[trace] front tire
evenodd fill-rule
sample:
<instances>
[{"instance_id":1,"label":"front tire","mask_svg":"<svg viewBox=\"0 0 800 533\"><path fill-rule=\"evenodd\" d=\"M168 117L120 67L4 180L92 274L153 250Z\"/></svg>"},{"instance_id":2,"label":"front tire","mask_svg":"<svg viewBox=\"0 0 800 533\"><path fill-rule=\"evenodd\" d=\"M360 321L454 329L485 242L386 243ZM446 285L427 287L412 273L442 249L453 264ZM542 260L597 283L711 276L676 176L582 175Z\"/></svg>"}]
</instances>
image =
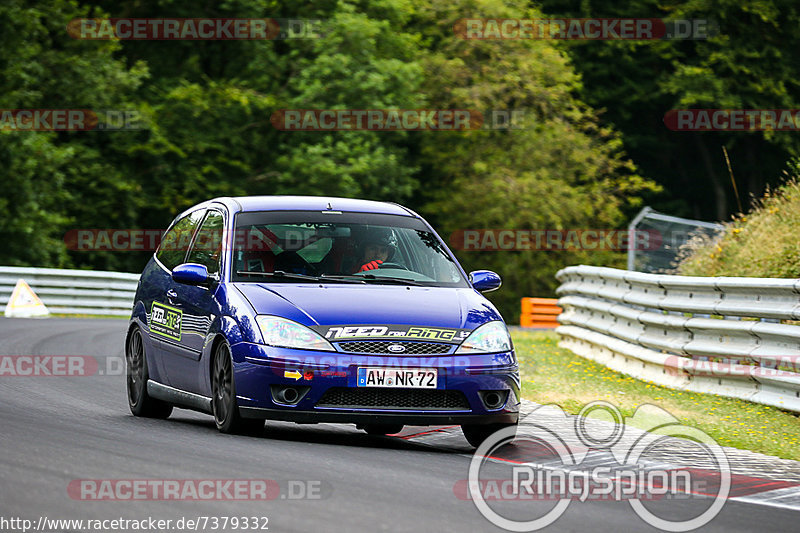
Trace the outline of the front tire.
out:
<instances>
[{"instance_id":1,"label":"front tire","mask_svg":"<svg viewBox=\"0 0 800 533\"><path fill-rule=\"evenodd\" d=\"M245 419L241 417L236 399L235 384L232 359L230 349L226 341L221 341L216 349L212 369L212 408L216 426L219 431L226 434L257 434L264 430L264 421L259 419Z\"/></svg>"},{"instance_id":2,"label":"front tire","mask_svg":"<svg viewBox=\"0 0 800 533\"><path fill-rule=\"evenodd\" d=\"M127 370L126 385L129 408L134 416L164 419L170 416L173 409L171 404L152 398L147 391L147 385L149 374L146 353L140 328L136 326L131 332L126 345L126 360Z\"/></svg>"},{"instance_id":3,"label":"front tire","mask_svg":"<svg viewBox=\"0 0 800 533\"><path fill-rule=\"evenodd\" d=\"M461 425L462 432L471 446L477 448L487 439L493 434L498 431L510 427L514 427L516 431L517 423L513 424L495 424L473 425Z\"/></svg>"}]
</instances>

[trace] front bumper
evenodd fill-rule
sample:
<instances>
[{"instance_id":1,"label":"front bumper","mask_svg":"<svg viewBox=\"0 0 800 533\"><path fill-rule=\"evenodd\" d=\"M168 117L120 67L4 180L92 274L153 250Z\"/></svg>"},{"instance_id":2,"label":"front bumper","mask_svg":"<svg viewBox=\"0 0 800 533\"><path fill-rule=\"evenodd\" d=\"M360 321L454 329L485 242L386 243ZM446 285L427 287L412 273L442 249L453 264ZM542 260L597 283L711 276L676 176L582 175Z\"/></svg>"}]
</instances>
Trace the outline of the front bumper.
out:
<instances>
[{"instance_id":1,"label":"front bumper","mask_svg":"<svg viewBox=\"0 0 800 533\"><path fill-rule=\"evenodd\" d=\"M242 417L293 421L303 423L329 422L340 423L397 423L405 425L455 425L465 424L516 423L518 419L520 391L518 368L513 352L476 355L457 355L383 356L275 348L253 343L239 343L232 346L237 399ZM459 405L398 407L376 405L364 406L318 404L329 390L357 389L357 369L361 366L396 368L437 368L437 391L455 391L464 398ZM273 395L274 388L289 386L305 389L297 405L281 404ZM479 391L498 391L505 395L505 401L497 408L487 408ZM434 389L401 389L411 394L417 390Z\"/></svg>"},{"instance_id":2,"label":"front bumper","mask_svg":"<svg viewBox=\"0 0 800 533\"><path fill-rule=\"evenodd\" d=\"M240 413L243 418L250 418L289 421L299 423L342 423L365 424L371 423L413 425L417 426L436 425L476 425L500 423L505 424L517 424L519 412L506 412L480 415L472 414L427 414L407 412L387 411L365 412L338 410L334 412L326 411L310 411L240 407Z\"/></svg>"}]
</instances>

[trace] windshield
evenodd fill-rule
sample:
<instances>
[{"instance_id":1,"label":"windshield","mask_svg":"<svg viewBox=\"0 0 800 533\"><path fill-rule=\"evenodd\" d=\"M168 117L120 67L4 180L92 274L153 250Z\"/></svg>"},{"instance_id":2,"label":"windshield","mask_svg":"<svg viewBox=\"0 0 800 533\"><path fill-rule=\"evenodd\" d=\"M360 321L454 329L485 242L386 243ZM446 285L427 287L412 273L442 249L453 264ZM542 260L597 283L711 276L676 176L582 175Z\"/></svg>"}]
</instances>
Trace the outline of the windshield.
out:
<instances>
[{"instance_id":1,"label":"windshield","mask_svg":"<svg viewBox=\"0 0 800 533\"><path fill-rule=\"evenodd\" d=\"M450 287L469 287L462 274L441 243L422 221L412 217L364 213L312 212L250 212L237 214L232 259L232 280L242 282L273 282L324 281L347 283L401 284Z\"/></svg>"}]
</instances>

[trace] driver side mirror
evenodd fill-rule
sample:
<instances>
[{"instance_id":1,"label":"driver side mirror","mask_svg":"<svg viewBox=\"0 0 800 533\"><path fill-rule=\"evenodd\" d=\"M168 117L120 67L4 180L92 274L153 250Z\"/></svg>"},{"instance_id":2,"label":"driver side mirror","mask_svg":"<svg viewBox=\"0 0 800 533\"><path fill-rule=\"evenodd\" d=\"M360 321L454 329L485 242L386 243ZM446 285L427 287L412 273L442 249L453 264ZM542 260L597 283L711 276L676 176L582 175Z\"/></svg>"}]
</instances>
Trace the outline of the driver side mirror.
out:
<instances>
[{"instance_id":1,"label":"driver side mirror","mask_svg":"<svg viewBox=\"0 0 800 533\"><path fill-rule=\"evenodd\" d=\"M469 280L475 290L482 292L489 292L498 289L502 284L501 277L493 271L485 270L477 270L469 273Z\"/></svg>"},{"instance_id":2,"label":"driver side mirror","mask_svg":"<svg viewBox=\"0 0 800 533\"><path fill-rule=\"evenodd\" d=\"M204 285L216 279L216 277L209 275L207 267L196 263L185 263L175 267L172 272L172 279L180 283L191 285Z\"/></svg>"}]
</instances>

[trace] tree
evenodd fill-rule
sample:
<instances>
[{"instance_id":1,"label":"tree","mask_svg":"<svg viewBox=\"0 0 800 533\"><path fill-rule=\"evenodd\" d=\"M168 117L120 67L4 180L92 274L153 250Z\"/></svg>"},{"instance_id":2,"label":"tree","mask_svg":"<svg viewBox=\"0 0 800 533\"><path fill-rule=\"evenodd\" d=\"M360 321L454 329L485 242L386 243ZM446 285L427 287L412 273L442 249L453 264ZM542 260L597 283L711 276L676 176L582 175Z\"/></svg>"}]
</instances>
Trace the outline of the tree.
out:
<instances>
[{"instance_id":1,"label":"tree","mask_svg":"<svg viewBox=\"0 0 800 533\"><path fill-rule=\"evenodd\" d=\"M4 244L0 253L0 264L55 266L69 264L63 237L66 230L81 220L85 203L91 195L83 186L88 183L94 191L118 189L125 180L118 170L98 156L103 141L93 132L42 132L10 130L0 131L0 163L3 187L0 205L4 215L0 220L0 239ZM88 15L90 9L66 0L57 0L34 8L22 0L10 0L0 5L0 70L5 74L0 80L0 109L54 109L116 108L128 106L127 90L139 84L147 73L142 64L128 66L112 56L118 45L112 42L91 43L70 39L65 30L68 20ZM131 210L107 211L106 223L126 223Z\"/></svg>"},{"instance_id":2,"label":"tree","mask_svg":"<svg viewBox=\"0 0 800 533\"><path fill-rule=\"evenodd\" d=\"M433 187L424 210L447 234L466 229L558 230L565 229L607 229L620 227L626 219L624 215L639 204L637 194L655 187L637 175L632 164L622 155L620 137L610 129L599 126L594 112L574 96L581 83L565 54L550 42L525 40L506 41L466 40L455 36L452 29L457 20L472 13L489 13L498 18L533 18L541 15L520 6L493 0L465 1L419 9L423 32L435 46L426 58L427 71L437 75L427 77L425 88L430 102L443 108L489 110L525 110L525 120L512 130L483 130L460 133L430 132L421 146L423 168ZM465 252L458 255L468 268L494 268L505 278L505 289L489 295L509 318L519 316L519 297L550 294L556 284L554 273L570 263L620 264L624 257L617 251L522 251Z\"/></svg>"},{"instance_id":3,"label":"tree","mask_svg":"<svg viewBox=\"0 0 800 533\"><path fill-rule=\"evenodd\" d=\"M705 133L671 132L663 124L664 114L671 109L702 108L761 109L794 108L800 92L794 73L800 68L800 60L795 52L800 41L794 29L800 21L800 7L788 0L769 0L753 3L732 0L668 1L640 0L617 2L605 0L571 1L540 0L545 16L692 19L711 21L709 39L638 41L562 41L584 81L580 96L589 104L604 111L603 121L622 132L626 150L642 172L664 186L665 194L650 200L660 210L695 218L723 220L738 209L721 148L727 146L745 210L750 197L759 197L767 183L774 183L788 157L797 155L800 145L796 132Z\"/></svg>"}]
</instances>

